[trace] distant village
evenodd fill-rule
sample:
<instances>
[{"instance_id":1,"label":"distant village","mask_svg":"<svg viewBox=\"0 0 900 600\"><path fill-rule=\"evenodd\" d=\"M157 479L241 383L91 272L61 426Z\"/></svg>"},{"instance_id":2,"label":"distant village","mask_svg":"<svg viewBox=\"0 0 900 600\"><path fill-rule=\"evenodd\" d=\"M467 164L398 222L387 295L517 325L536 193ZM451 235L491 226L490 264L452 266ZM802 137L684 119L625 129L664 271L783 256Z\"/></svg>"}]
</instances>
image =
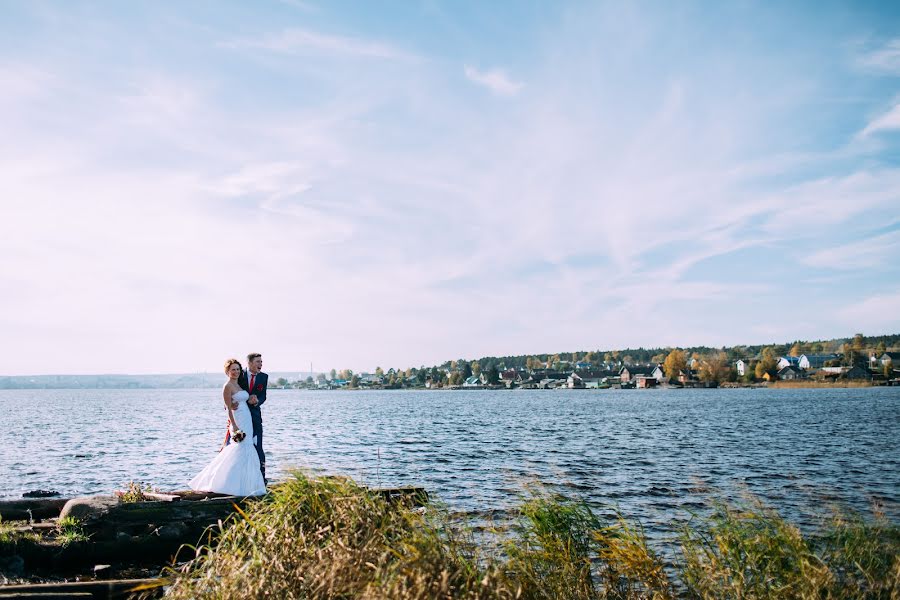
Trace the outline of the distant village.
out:
<instances>
[{"instance_id":1,"label":"distant village","mask_svg":"<svg viewBox=\"0 0 900 600\"><path fill-rule=\"evenodd\" d=\"M883 350L880 354L872 352L864 358L852 350L842 353L777 355L768 347L757 356L728 360L724 352L688 356L684 350L672 350L661 362L637 363L626 360L612 362L572 361L555 358L545 361L530 358L526 366L505 368L503 364L490 366L487 370L482 369L478 361L452 361L444 366L427 368L356 373L346 370L290 382L282 378L276 384L284 388L318 389L552 389L645 389L661 387L689 387L700 388L754 386L764 386L778 381L832 383L855 382L862 385L900 385L900 352Z\"/></svg>"},{"instance_id":2,"label":"distant village","mask_svg":"<svg viewBox=\"0 0 900 600\"><path fill-rule=\"evenodd\" d=\"M348 369L326 372L269 372L269 388L326 390L347 389L438 389L463 390L486 389L643 389L663 387L727 387L780 385L816 386L839 385L900 385L900 334L867 337L857 333L854 337L811 342L798 341L781 345L754 346L633 349L480 358L476 360L456 359L438 365L355 373ZM222 372L184 374L130 375L72 375L0 376L0 389L177 389L221 387Z\"/></svg>"}]
</instances>

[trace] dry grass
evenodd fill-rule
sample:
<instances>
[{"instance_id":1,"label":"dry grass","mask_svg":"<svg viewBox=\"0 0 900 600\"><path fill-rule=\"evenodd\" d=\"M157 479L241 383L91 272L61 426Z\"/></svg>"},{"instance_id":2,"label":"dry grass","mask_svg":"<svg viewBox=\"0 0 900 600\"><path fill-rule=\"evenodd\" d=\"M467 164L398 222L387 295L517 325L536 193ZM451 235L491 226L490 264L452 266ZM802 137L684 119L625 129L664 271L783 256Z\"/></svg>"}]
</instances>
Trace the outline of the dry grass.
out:
<instances>
[{"instance_id":1,"label":"dry grass","mask_svg":"<svg viewBox=\"0 0 900 600\"><path fill-rule=\"evenodd\" d=\"M198 549L197 558L177 573L169 595L174 598L477 598L495 597L490 572L476 566L475 549L453 536L452 529L439 526L432 517L422 515L407 506L393 504L346 479L327 478L313 479L299 474L278 488L269 498L256 503L220 533L216 546Z\"/></svg>"},{"instance_id":2,"label":"dry grass","mask_svg":"<svg viewBox=\"0 0 900 600\"><path fill-rule=\"evenodd\" d=\"M764 507L742 508L718 504L708 518L694 518L678 537L659 550L663 555L682 557L666 566L649 544L641 527L620 516L602 520L584 503L553 495L535 495L522 504L512 535L498 545L476 544L470 530L451 522L446 512L431 506L425 515L408 506L393 504L346 479L314 478L298 474L267 497L253 504L211 535L188 564L171 572L170 598L302 598L423 599L443 598L550 599L799 598L847 598L900 599L900 529L881 518L870 520L838 518L827 524L821 536L805 539L795 527Z\"/></svg>"},{"instance_id":3,"label":"dry grass","mask_svg":"<svg viewBox=\"0 0 900 600\"><path fill-rule=\"evenodd\" d=\"M761 506L737 508L720 503L703 526L684 528L681 545L684 558L679 575L693 598L840 599L863 598L900 599L900 529L878 517L868 523L857 517L850 521L838 516L826 527L822 535L805 540L797 528L785 521L773 511Z\"/></svg>"},{"instance_id":4,"label":"dry grass","mask_svg":"<svg viewBox=\"0 0 900 600\"><path fill-rule=\"evenodd\" d=\"M864 388L874 386L873 382L868 380L847 380L825 381L809 379L805 380L783 380L770 383L768 387L786 389L809 388Z\"/></svg>"}]
</instances>

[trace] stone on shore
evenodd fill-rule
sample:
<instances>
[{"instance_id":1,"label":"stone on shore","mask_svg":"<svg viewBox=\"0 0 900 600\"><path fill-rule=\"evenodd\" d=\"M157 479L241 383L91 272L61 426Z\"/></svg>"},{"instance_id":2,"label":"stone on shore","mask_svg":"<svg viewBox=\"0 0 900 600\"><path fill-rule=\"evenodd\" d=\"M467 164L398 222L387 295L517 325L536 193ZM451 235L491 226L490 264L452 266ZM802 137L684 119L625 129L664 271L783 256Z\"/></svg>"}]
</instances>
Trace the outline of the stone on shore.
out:
<instances>
[{"instance_id":1,"label":"stone on shore","mask_svg":"<svg viewBox=\"0 0 900 600\"><path fill-rule=\"evenodd\" d=\"M59 514L59 518L72 517L81 521L90 518L99 517L106 514L120 503L119 499L115 496L92 496L90 497L81 497L68 500Z\"/></svg>"},{"instance_id":2,"label":"stone on shore","mask_svg":"<svg viewBox=\"0 0 900 600\"><path fill-rule=\"evenodd\" d=\"M59 492L52 490L42 490L38 489L26 492L21 496L24 498L41 498L56 497L61 496Z\"/></svg>"}]
</instances>

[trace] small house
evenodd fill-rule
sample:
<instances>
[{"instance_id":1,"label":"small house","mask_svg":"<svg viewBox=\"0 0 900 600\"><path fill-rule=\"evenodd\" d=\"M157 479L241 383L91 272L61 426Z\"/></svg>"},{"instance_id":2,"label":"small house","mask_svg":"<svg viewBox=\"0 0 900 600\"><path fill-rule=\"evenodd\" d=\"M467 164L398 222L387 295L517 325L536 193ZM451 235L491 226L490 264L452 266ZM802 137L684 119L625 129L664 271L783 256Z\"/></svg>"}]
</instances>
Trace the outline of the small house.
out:
<instances>
[{"instance_id":1,"label":"small house","mask_svg":"<svg viewBox=\"0 0 900 600\"><path fill-rule=\"evenodd\" d=\"M658 387L657 386L659 382L654 376L650 375L640 375L634 378L634 380L636 383L636 389L646 389Z\"/></svg>"},{"instance_id":2,"label":"small house","mask_svg":"<svg viewBox=\"0 0 900 600\"><path fill-rule=\"evenodd\" d=\"M749 373L752 374L758 361L754 359L748 359L744 358L739 360L735 362L735 368L739 376L743 377Z\"/></svg>"},{"instance_id":3,"label":"small house","mask_svg":"<svg viewBox=\"0 0 900 600\"><path fill-rule=\"evenodd\" d=\"M814 369L818 369L826 366L826 363L837 360L840 358L837 354L804 354L799 357L798 367L805 370Z\"/></svg>"},{"instance_id":4,"label":"small house","mask_svg":"<svg viewBox=\"0 0 900 600\"><path fill-rule=\"evenodd\" d=\"M778 359L777 368L780 370L786 367L790 366L799 367L800 357L788 356L783 356Z\"/></svg>"},{"instance_id":5,"label":"small house","mask_svg":"<svg viewBox=\"0 0 900 600\"><path fill-rule=\"evenodd\" d=\"M777 374L778 379L783 380L795 380L808 378L806 371L795 366L791 365L779 370Z\"/></svg>"},{"instance_id":6,"label":"small house","mask_svg":"<svg viewBox=\"0 0 900 600\"><path fill-rule=\"evenodd\" d=\"M582 377L578 373L574 372L567 378L567 387L570 389L585 389L586 385Z\"/></svg>"},{"instance_id":7,"label":"small house","mask_svg":"<svg viewBox=\"0 0 900 600\"><path fill-rule=\"evenodd\" d=\"M842 373L841 377L845 379L854 380L867 380L873 378L868 370L857 365L847 369L846 371Z\"/></svg>"},{"instance_id":8,"label":"small house","mask_svg":"<svg viewBox=\"0 0 900 600\"><path fill-rule=\"evenodd\" d=\"M471 377L467 378L463 384L463 387L481 387L482 383L480 376L476 375L472 375Z\"/></svg>"},{"instance_id":9,"label":"small house","mask_svg":"<svg viewBox=\"0 0 900 600\"><path fill-rule=\"evenodd\" d=\"M882 366L889 363L892 364L892 368L897 368L900 364L900 352L884 352L879 359Z\"/></svg>"},{"instance_id":10,"label":"small house","mask_svg":"<svg viewBox=\"0 0 900 600\"><path fill-rule=\"evenodd\" d=\"M622 383L628 383L638 376L651 376L651 375L655 368L647 365L637 366L623 366L619 372L619 376Z\"/></svg>"}]
</instances>

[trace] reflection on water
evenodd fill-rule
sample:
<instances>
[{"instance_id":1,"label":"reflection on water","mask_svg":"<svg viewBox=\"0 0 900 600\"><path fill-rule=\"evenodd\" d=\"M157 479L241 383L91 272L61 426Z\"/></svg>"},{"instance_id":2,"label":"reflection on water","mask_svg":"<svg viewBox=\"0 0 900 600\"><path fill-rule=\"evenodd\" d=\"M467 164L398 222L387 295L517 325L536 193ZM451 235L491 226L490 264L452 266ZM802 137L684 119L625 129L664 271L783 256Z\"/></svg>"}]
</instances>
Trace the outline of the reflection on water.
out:
<instances>
[{"instance_id":1,"label":"reflection on water","mask_svg":"<svg viewBox=\"0 0 900 600\"><path fill-rule=\"evenodd\" d=\"M270 391L264 414L269 475L276 478L292 467L349 475L371 485L422 485L454 509L469 511L503 510L517 503L527 485L538 482L598 504L617 505L628 515L639 517L652 528L699 509L711 488L733 497L749 491L801 522L825 503L868 511L872 502L882 503L889 517L897 520L900 491L900 388L822 390L642 390L414 392L350 392ZM54 489L66 495L108 493L134 479L165 489L180 489L215 454L223 437L226 418L217 389L202 390L0 390L0 410L9 429L0 458L0 497L17 497L31 489Z\"/></svg>"}]
</instances>

